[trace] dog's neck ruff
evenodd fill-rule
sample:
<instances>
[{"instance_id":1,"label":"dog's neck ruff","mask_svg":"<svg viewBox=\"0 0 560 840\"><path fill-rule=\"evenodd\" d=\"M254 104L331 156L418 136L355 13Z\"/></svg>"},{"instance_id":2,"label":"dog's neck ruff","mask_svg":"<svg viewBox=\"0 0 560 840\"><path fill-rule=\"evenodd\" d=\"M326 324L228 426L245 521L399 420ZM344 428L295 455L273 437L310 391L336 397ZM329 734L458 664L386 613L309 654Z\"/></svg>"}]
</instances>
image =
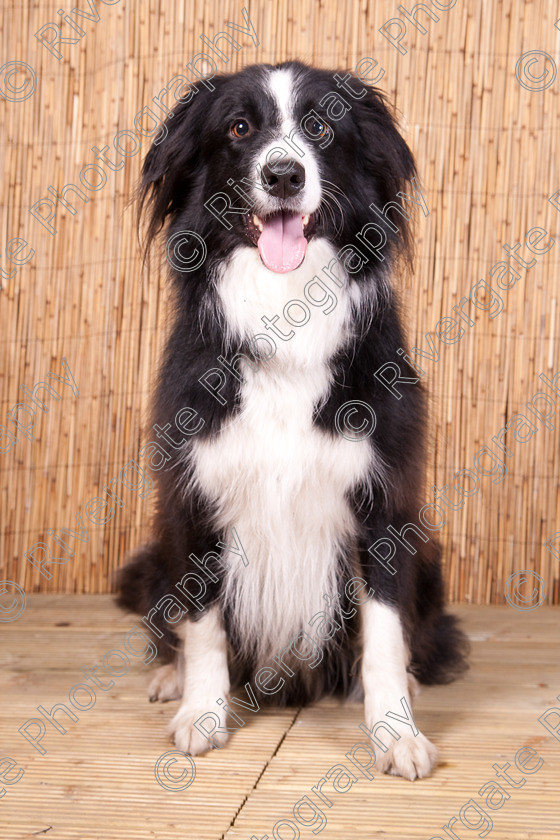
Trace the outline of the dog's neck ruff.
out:
<instances>
[{"instance_id":1,"label":"dog's neck ruff","mask_svg":"<svg viewBox=\"0 0 560 840\"><path fill-rule=\"evenodd\" d=\"M347 341L352 293L347 281L343 289L337 289L338 305L327 315L315 306L308 322L292 329L293 336L287 340L275 339L279 348L273 359L253 369L244 364L239 413L230 416L217 436L192 440L193 485L212 504L215 528L228 532L234 526L248 556L247 568L232 560L221 595L233 618L233 625L242 649L264 664L303 630L314 635L309 622L320 612L335 613L341 572L356 535L356 522L346 496L360 482L367 482L376 455L368 440L354 441L320 430L313 422L314 408L329 395L333 377L329 359ZM302 268L282 276L267 271L254 249L239 249L222 272L217 288L229 330L238 338L247 338L264 331L261 316L280 314L289 301L305 300L303 288L334 257L333 247L322 239L311 242ZM287 331L286 321L278 322Z\"/></svg>"}]
</instances>

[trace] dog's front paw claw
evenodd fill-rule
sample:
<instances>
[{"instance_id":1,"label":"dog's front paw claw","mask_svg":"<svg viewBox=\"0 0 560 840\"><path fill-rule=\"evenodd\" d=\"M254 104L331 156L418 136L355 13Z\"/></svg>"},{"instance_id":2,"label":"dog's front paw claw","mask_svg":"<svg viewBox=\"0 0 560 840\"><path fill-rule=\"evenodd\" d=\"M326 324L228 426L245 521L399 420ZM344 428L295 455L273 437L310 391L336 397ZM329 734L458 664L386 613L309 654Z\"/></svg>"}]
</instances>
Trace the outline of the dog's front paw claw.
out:
<instances>
[{"instance_id":1,"label":"dog's front paw claw","mask_svg":"<svg viewBox=\"0 0 560 840\"><path fill-rule=\"evenodd\" d=\"M390 746L388 752L382 753L376 762L377 769L382 772L386 772L412 780L427 776L436 765L438 758L438 752L436 748L420 731L416 736L409 734L404 735Z\"/></svg>"},{"instance_id":2,"label":"dog's front paw claw","mask_svg":"<svg viewBox=\"0 0 560 840\"><path fill-rule=\"evenodd\" d=\"M212 742L201 732L194 725L199 718L207 713L207 708L194 709L188 706L182 706L169 724L168 731L173 738L176 745L180 750L191 755L199 755L211 749L216 743L221 747L227 743L230 734L225 732L212 735Z\"/></svg>"}]
</instances>

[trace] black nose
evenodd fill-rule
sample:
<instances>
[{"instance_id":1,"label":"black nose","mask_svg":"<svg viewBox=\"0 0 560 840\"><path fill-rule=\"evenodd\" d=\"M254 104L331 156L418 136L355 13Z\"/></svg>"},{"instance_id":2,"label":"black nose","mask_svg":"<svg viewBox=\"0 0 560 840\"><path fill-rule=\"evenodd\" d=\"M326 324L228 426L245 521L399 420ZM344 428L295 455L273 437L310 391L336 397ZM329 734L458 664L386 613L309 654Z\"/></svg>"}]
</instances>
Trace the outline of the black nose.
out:
<instances>
[{"instance_id":1,"label":"black nose","mask_svg":"<svg viewBox=\"0 0 560 840\"><path fill-rule=\"evenodd\" d=\"M287 198L295 195L305 186L305 171L302 165L295 161L285 160L275 166L265 165L262 170L261 178L264 186L270 195L281 198Z\"/></svg>"}]
</instances>

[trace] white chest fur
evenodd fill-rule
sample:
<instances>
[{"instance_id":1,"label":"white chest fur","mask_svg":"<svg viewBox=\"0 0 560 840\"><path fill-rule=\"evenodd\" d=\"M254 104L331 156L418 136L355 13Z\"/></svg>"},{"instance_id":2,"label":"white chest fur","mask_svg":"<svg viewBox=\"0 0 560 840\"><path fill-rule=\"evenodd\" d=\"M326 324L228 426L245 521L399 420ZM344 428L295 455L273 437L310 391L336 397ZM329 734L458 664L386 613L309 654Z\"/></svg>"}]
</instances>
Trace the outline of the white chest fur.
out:
<instances>
[{"instance_id":1,"label":"white chest fur","mask_svg":"<svg viewBox=\"0 0 560 840\"><path fill-rule=\"evenodd\" d=\"M278 351L273 360L252 371L247 365L241 392L241 411L228 420L217 437L193 440L192 457L195 484L216 508L215 524L220 530L235 527L249 562L248 567L233 561L225 580L224 597L232 608L234 620L245 648L256 650L260 662L282 649L299 630L306 629L313 615L328 608L323 594L336 594L336 575L341 551L355 533L354 517L346 500L346 492L366 478L374 456L370 441L353 441L323 432L312 424L313 407L327 396L332 383L328 360L344 341L350 312L349 286L335 291L339 302L328 315L314 306L309 323L293 328L296 334L288 342L277 339ZM248 337L264 331L261 316L281 315L286 302L295 299L304 300L303 287L334 255L328 243L311 241L303 267L287 275L275 275L264 268L255 249L239 249L217 286L231 333ZM281 316L279 324L287 333L287 324Z\"/></svg>"}]
</instances>

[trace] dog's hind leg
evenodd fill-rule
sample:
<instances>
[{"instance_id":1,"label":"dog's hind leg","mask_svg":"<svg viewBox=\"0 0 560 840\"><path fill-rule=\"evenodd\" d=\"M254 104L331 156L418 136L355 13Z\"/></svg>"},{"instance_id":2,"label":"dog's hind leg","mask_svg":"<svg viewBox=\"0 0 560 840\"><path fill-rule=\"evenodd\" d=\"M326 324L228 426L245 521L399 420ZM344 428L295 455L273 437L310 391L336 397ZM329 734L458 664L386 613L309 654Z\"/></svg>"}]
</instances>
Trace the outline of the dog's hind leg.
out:
<instances>
[{"instance_id":1,"label":"dog's hind leg","mask_svg":"<svg viewBox=\"0 0 560 840\"><path fill-rule=\"evenodd\" d=\"M163 702L174 700L181 699L183 693L184 673L184 659L182 650L178 652L174 662L158 667L151 680L148 689L148 695L151 703L156 701Z\"/></svg>"}]
</instances>

